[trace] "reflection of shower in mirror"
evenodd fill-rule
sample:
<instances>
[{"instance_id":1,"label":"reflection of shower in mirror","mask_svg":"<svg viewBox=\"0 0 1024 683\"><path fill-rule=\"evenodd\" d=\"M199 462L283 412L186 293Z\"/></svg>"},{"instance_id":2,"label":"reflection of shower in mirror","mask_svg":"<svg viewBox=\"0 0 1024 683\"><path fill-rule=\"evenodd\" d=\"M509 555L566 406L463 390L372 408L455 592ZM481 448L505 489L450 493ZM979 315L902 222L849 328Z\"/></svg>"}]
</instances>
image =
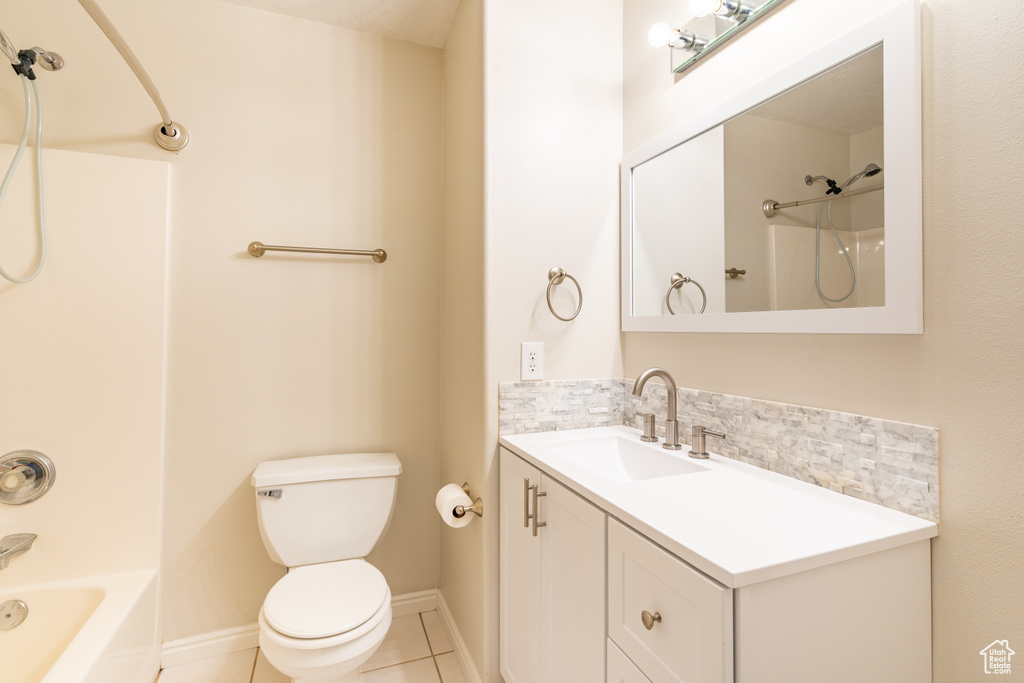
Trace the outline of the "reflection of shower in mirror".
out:
<instances>
[{"instance_id":1,"label":"reflection of shower in mirror","mask_svg":"<svg viewBox=\"0 0 1024 683\"><path fill-rule=\"evenodd\" d=\"M837 231L832 218L832 200L827 202L827 217L829 226L849 269L850 279L850 287L846 294L839 298L831 298L822 291L820 274L821 266L820 247L821 219L821 203L818 204L816 215L815 246L815 287L819 296L826 301L836 303L844 301L852 295L856 287L856 272L849 254L849 250L843 242ZM838 196L841 192L864 177L872 177L882 172L882 168L874 163L869 163L862 171L852 176L841 185L824 175L814 176L809 175L805 176L805 182L808 186L819 180L824 181L829 187L825 194L834 194Z\"/></svg>"}]
</instances>

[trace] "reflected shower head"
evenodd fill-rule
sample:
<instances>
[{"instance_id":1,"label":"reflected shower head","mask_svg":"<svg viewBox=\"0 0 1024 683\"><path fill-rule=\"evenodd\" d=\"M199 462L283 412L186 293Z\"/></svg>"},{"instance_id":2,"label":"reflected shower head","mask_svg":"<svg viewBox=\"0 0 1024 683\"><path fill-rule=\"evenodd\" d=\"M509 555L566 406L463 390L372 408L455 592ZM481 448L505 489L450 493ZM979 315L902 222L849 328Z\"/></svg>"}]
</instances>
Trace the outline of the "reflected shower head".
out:
<instances>
[{"instance_id":1,"label":"reflected shower head","mask_svg":"<svg viewBox=\"0 0 1024 683\"><path fill-rule=\"evenodd\" d=\"M864 170L853 176L840 186L840 189L844 189L863 178L864 177L871 177L879 174L883 169L876 164L869 163Z\"/></svg>"}]
</instances>

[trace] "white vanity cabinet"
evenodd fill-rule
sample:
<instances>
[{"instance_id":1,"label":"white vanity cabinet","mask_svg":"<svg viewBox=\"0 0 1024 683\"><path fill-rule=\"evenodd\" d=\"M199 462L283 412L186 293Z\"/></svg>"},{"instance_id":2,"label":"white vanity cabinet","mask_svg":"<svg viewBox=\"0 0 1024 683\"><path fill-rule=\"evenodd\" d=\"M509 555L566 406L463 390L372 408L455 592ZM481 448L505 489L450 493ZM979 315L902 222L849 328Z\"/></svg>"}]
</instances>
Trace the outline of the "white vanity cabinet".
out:
<instances>
[{"instance_id":1,"label":"white vanity cabinet","mask_svg":"<svg viewBox=\"0 0 1024 683\"><path fill-rule=\"evenodd\" d=\"M605 680L605 554L606 513L505 449L500 450L500 671L506 683L597 682Z\"/></svg>"},{"instance_id":2,"label":"white vanity cabinet","mask_svg":"<svg viewBox=\"0 0 1024 683\"><path fill-rule=\"evenodd\" d=\"M510 683L931 683L930 539L937 534L932 523L715 456L702 462L703 472L634 481L596 475L592 469L608 462L598 449L603 440L640 437L628 428L595 428L583 430L501 437L500 674ZM595 451L594 462L581 464L581 449Z\"/></svg>"}]
</instances>

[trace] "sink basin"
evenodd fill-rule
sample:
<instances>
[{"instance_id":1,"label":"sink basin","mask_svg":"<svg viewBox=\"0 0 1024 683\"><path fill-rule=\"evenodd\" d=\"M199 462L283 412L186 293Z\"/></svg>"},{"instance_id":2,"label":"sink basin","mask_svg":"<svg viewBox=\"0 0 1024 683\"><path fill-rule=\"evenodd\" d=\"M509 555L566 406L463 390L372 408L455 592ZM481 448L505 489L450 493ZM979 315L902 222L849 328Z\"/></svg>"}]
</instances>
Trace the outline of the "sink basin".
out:
<instances>
[{"instance_id":1,"label":"sink basin","mask_svg":"<svg viewBox=\"0 0 1024 683\"><path fill-rule=\"evenodd\" d=\"M685 451L671 452L650 446L619 436L603 436L561 444L550 444L552 452L606 479L616 482L629 482L701 472L708 469L686 458Z\"/></svg>"}]
</instances>

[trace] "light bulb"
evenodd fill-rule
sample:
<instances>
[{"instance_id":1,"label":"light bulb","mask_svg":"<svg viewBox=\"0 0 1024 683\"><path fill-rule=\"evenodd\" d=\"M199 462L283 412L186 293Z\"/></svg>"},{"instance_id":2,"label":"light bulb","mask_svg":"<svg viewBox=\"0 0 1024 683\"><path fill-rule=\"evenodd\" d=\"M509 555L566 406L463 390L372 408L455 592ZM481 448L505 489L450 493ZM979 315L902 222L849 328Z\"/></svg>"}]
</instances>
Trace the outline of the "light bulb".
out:
<instances>
[{"instance_id":1,"label":"light bulb","mask_svg":"<svg viewBox=\"0 0 1024 683\"><path fill-rule=\"evenodd\" d=\"M648 32L648 40L651 46L657 48L666 47L674 36L675 32L667 23L660 22L653 25Z\"/></svg>"},{"instance_id":2,"label":"light bulb","mask_svg":"<svg viewBox=\"0 0 1024 683\"><path fill-rule=\"evenodd\" d=\"M722 4L722 0L689 0L689 9L691 14L695 17L702 17L721 9Z\"/></svg>"}]
</instances>

